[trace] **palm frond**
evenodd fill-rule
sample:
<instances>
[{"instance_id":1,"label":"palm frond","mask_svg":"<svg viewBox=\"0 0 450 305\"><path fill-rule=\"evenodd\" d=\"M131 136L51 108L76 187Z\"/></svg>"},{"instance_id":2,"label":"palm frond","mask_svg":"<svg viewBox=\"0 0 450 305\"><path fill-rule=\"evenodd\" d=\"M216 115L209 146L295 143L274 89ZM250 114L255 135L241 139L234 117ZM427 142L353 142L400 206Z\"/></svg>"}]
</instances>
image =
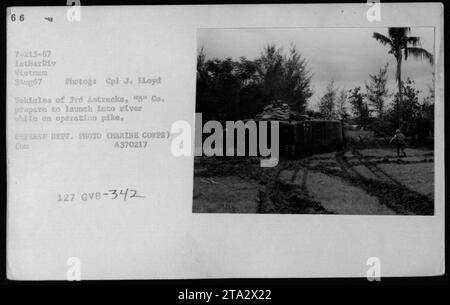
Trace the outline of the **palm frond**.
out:
<instances>
[{"instance_id":1,"label":"palm frond","mask_svg":"<svg viewBox=\"0 0 450 305\"><path fill-rule=\"evenodd\" d=\"M373 33L373 38L377 40L379 42L384 45L387 45L392 46L392 42L391 39L390 39L384 35L376 32Z\"/></svg>"},{"instance_id":2,"label":"palm frond","mask_svg":"<svg viewBox=\"0 0 450 305\"><path fill-rule=\"evenodd\" d=\"M407 43L411 44L413 47L418 46L420 47L421 45L421 38L416 36L409 36L407 39Z\"/></svg>"},{"instance_id":3,"label":"palm frond","mask_svg":"<svg viewBox=\"0 0 450 305\"><path fill-rule=\"evenodd\" d=\"M404 50L409 54L410 54L416 58L423 59L427 59L430 63L432 66L434 63L434 59L433 55L426 50L422 48L416 47L409 47Z\"/></svg>"}]
</instances>

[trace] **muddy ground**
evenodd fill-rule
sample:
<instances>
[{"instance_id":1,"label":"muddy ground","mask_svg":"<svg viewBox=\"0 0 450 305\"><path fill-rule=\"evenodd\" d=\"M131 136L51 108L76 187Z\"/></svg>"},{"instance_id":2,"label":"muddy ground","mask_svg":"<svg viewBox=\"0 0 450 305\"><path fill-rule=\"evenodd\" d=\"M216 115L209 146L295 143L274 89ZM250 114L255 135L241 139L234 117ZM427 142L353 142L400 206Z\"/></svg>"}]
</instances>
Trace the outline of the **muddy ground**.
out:
<instances>
[{"instance_id":1,"label":"muddy ground","mask_svg":"<svg viewBox=\"0 0 450 305\"><path fill-rule=\"evenodd\" d=\"M261 168L259 158L227 158L196 157L194 168L194 179L193 212L204 213L276 213L309 214L406 215L434 215L434 155L432 150L424 149L406 149L407 157L397 158L393 149L389 148L365 149L350 148L349 150L309 156L301 159L281 159L278 165L272 168Z\"/></svg>"}]
</instances>

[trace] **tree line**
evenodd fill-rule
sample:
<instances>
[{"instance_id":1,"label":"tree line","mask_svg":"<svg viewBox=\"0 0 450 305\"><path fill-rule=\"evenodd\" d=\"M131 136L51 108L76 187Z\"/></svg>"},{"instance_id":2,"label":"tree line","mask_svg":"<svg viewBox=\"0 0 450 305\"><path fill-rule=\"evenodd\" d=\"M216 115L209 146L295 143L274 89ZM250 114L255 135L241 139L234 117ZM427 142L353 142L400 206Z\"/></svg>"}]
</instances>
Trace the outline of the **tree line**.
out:
<instances>
[{"instance_id":1,"label":"tree line","mask_svg":"<svg viewBox=\"0 0 450 305\"><path fill-rule=\"evenodd\" d=\"M302 113L306 111L308 101L313 94L310 83L312 75L308 69L306 59L305 60L293 45L287 54L283 54L283 50L273 45L267 45L263 50L259 58L252 60L242 57L237 60L230 58L221 59L215 58L206 60L206 54L200 49L197 60L197 78L196 111L202 113L203 117L220 121L227 120L235 120L251 118L260 113L266 105L274 101L282 101L290 106L291 111Z\"/></svg>"},{"instance_id":2,"label":"tree line","mask_svg":"<svg viewBox=\"0 0 450 305\"><path fill-rule=\"evenodd\" d=\"M401 128L403 133L418 139L424 139L432 133L434 124L434 88L433 83L429 85L428 94L422 101L418 100L420 91L414 87L414 81L409 78L401 83L402 89L402 102L398 92L394 93L389 91L387 87L387 70L388 64L379 69L378 73L369 76L369 81L364 83L364 87L358 86L348 90L336 87L333 80L327 86L324 94L320 99L317 113L309 114L317 117L335 120L340 120L350 125L357 125L357 128L368 130L373 130L377 136L390 136L397 128ZM387 105L387 100L393 97L393 102Z\"/></svg>"},{"instance_id":3,"label":"tree line","mask_svg":"<svg viewBox=\"0 0 450 305\"><path fill-rule=\"evenodd\" d=\"M415 87L414 81L409 78L402 80L401 75L402 62L411 56L428 59L433 65L433 56L420 46L420 37L409 36L410 28L388 28L388 37L375 32L372 37L383 45L389 47L388 54L393 54L397 62L396 72L397 92L389 92L387 87L388 77L388 64L384 65L376 73L368 75L368 82L351 89L337 88L332 80L328 85L320 99L317 111L309 109L309 101L313 94L311 83L312 74L308 67L307 61L293 44L285 55L282 49L272 44L267 45L254 61L241 56L237 61L230 58L220 59L216 58L208 59L202 48L198 53L197 64L196 112L201 112L205 119L222 121L248 119L262 112L263 108L274 101L280 101L289 105L292 112L318 118L340 120L349 125L356 125L360 128L374 130L377 135L382 136L391 135L398 127L409 136L424 138L432 132L434 124L434 84L430 85L427 97L419 102L419 91ZM392 98L393 102L388 105L387 101Z\"/></svg>"},{"instance_id":4,"label":"tree line","mask_svg":"<svg viewBox=\"0 0 450 305\"><path fill-rule=\"evenodd\" d=\"M402 63L412 56L417 59L427 59L432 66L435 61L431 53L421 47L421 38L416 36L410 36L411 29L406 27L400 28L388 28L388 36L374 32L372 37L388 48L388 53L395 57L397 65L395 74L398 90L394 93L389 92L387 86L388 77L387 73L388 63L375 74L369 74L369 82L364 84L365 90L359 87L348 90L335 88L332 80L328 86L319 103L319 114L328 119L338 119L356 124L360 127L374 130L377 135L386 136L393 133L395 129L399 128L407 135L422 140L434 132L434 73L433 82L429 87L428 97L419 102L419 91L414 86L414 81L409 78L403 81L401 75ZM350 105L353 116L350 120L347 112L346 103ZM386 100L393 96L393 102L387 107Z\"/></svg>"}]
</instances>

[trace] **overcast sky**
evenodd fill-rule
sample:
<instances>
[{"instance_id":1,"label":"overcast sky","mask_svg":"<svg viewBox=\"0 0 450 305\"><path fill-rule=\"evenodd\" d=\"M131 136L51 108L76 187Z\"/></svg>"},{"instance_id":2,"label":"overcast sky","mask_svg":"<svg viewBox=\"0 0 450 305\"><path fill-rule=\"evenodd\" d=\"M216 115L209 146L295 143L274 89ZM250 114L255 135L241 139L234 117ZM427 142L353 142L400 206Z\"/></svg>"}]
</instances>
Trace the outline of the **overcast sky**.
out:
<instances>
[{"instance_id":1,"label":"overcast sky","mask_svg":"<svg viewBox=\"0 0 450 305\"><path fill-rule=\"evenodd\" d=\"M373 31L387 35L387 28L290 28L288 29L200 29L198 33L199 48L203 47L208 58L218 57L222 59L228 57L235 59L244 56L251 60L259 57L264 46L272 42L283 49L283 53L287 54L291 44L295 45L307 62L313 76L311 82L314 94L310 100L310 107L315 108L327 84L334 79L336 87L350 89L356 86L364 87L364 82L369 80L369 74L374 74L388 62L388 85L393 93L396 87L395 78L396 62L394 56L388 53L388 47L382 45L372 38ZM402 66L402 79L409 77L415 81L417 89L421 90L420 101L428 94L428 85L431 85L433 68L428 61L410 57ZM422 40L422 47L434 54L434 29L430 27L411 28L410 36L420 36Z\"/></svg>"}]
</instances>

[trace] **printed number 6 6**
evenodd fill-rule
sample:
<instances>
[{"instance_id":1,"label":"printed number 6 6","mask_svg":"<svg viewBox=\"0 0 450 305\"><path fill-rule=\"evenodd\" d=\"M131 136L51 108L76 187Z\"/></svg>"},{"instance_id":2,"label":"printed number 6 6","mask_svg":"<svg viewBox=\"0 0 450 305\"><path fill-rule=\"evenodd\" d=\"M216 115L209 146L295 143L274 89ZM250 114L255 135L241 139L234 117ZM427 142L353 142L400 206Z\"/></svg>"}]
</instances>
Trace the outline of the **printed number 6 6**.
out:
<instances>
[{"instance_id":1,"label":"printed number 6 6","mask_svg":"<svg viewBox=\"0 0 450 305\"><path fill-rule=\"evenodd\" d=\"M16 20L16 14L12 14L11 17L11 21L15 22ZM24 20L24 14L21 14L19 17L19 21L23 22Z\"/></svg>"}]
</instances>

